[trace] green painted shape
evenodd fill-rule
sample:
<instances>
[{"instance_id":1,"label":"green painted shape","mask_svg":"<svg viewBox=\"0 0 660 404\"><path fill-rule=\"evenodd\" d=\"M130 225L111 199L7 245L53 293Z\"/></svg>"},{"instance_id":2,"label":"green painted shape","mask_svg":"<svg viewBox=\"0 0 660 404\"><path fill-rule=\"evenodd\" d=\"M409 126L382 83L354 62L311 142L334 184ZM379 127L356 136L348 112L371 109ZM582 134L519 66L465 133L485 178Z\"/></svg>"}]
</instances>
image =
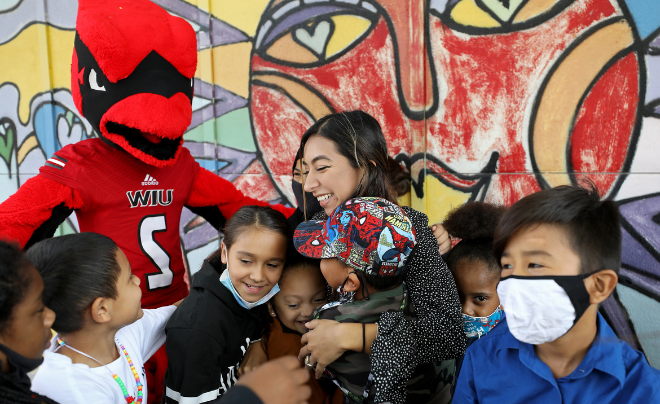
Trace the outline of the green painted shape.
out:
<instances>
[{"instance_id":1,"label":"green painted shape","mask_svg":"<svg viewBox=\"0 0 660 404\"><path fill-rule=\"evenodd\" d=\"M55 234L61 236L61 235L76 234L77 232L69 223L66 219L58 228L58 229ZM71 213L74 214L76 213Z\"/></svg>"},{"instance_id":2,"label":"green painted shape","mask_svg":"<svg viewBox=\"0 0 660 404\"><path fill-rule=\"evenodd\" d=\"M14 148L14 143L16 139L16 133L15 128L11 122L0 123L1 127L0 128L0 155L9 166L11 160L12 152Z\"/></svg>"},{"instance_id":3,"label":"green painted shape","mask_svg":"<svg viewBox=\"0 0 660 404\"><path fill-rule=\"evenodd\" d=\"M256 152L256 146L252 132L249 111L247 106L230 112L215 120L215 126L217 139L219 145L250 152Z\"/></svg>"},{"instance_id":4,"label":"green painted shape","mask_svg":"<svg viewBox=\"0 0 660 404\"><path fill-rule=\"evenodd\" d=\"M620 302L624 305L634 326L636 333L649 362L654 367L660 369L660 322L657 321L657 313L660 313L660 302L659 302L628 287L618 284L617 289Z\"/></svg>"},{"instance_id":5,"label":"green painted shape","mask_svg":"<svg viewBox=\"0 0 660 404\"><path fill-rule=\"evenodd\" d=\"M184 134L184 140L189 141L193 141L201 143L215 143L215 126L214 119L205 122L189 131Z\"/></svg>"}]
</instances>

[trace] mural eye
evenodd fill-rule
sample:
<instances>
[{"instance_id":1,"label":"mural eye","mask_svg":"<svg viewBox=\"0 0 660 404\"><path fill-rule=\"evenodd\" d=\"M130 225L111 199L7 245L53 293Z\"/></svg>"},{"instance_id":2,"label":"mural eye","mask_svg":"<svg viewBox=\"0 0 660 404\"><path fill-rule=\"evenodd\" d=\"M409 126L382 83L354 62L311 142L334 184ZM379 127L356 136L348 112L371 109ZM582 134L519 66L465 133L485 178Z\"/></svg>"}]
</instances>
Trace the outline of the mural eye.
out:
<instances>
[{"instance_id":1,"label":"mural eye","mask_svg":"<svg viewBox=\"0 0 660 404\"><path fill-rule=\"evenodd\" d=\"M106 91L105 87L101 85L98 81L97 73L94 69L90 69L90 72L88 80L90 85L91 89L98 91Z\"/></svg>"},{"instance_id":2,"label":"mural eye","mask_svg":"<svg viewBox=\"0 0 660 404\"><path fill-rule=\"evenodd\" d=\"M269 11L271 17L262 24L257 36L257 52L265 59L269 59L285 65L304 66L323 64L339 57L361 42L371 31L374 26L379 15L375 6L363 0L360 7L347 4L340 6L333 1L331 8L322 1L293 7L287 7L296 2L285 3L282 7Z\"/></svg>"}]
</instances>

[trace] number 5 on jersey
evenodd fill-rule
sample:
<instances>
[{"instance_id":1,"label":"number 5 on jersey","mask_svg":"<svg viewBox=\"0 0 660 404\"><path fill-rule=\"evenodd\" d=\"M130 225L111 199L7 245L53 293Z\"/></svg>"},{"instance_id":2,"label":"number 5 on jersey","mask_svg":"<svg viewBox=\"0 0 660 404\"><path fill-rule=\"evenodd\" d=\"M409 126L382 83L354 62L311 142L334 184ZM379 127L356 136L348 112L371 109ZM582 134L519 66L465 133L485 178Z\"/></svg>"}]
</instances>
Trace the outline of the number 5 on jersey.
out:
<instances>
[{"instance_id":1,"label":"number 5 on jersey","mask_svg":"<svg viewBox=\"0 0 660 404\"><path fill-rule=\"evenodd\" d=\"M150 273L145 275L147 290L150 291L157 289L169 287L173 279L173 272L170 268L170 257L164 249L155 241L155 233L167 231L167 227L165 215L153 215L142 218L138 227L138 239L140 247L142 251L159 271L159 272Z\"/></svg>"}]
</instances>

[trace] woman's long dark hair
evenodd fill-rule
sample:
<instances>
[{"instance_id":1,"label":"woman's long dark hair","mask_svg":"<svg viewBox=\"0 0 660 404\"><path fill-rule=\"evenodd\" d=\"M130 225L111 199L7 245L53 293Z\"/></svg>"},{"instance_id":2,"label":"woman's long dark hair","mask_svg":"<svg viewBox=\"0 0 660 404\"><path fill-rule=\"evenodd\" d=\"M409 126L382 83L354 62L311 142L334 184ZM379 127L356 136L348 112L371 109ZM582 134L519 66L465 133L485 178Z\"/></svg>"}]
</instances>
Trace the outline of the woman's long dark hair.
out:
<instances>
[{"instance_id":1,"label":"woman's long dark hair","mask_svg":"<svg viewBox=\"0 0 660 404\"><path fill-rule=\"evenodd\" d=\"M306 131L301 140L301 149L304 150L304 146L310 137L317 135L333 142L338 153L347 158L351 165L356 169L361 168L365 170L365 174L354 197L378 197L383 198L396 204L396 195L390 185L387 175L388 154L386 141L378 121L366 112L358 111L341 112L325 116L319 120Z\"/></svg>"}]
</instances>

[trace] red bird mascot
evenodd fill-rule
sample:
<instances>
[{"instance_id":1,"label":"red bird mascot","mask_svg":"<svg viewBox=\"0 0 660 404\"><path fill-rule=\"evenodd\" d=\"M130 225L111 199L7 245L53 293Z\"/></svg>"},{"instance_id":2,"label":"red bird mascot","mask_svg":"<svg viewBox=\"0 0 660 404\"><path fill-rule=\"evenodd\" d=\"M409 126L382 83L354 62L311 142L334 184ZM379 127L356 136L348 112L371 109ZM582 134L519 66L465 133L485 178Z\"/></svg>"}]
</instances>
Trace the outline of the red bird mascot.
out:
<instances>
[{"instance_id":1,"label":"red bird mascot","mask_svg":"<svg viewBox=\"0 0 660 404\"><path fill-rule=\"evenodd\" d=\"M186 148L182 147L184 132L190 124L192 115L193 79L197 62L196 34L190 24L147 0L80 0L74 49L72 60L71 89L76 107L100 134L100 138L89 139L64 147L49 158L36 177L29 180L11 197L0 205L0 238L15 240L27 248L34 243L52 236L59 225L75 210L82 231L104 234L114 240L127 256L133 271L141 280L143 308L155 308L176 302L187 295L178 229L182 208L186 206L219 229L236 210L245 205L268 205L262 202L246 197L229 182L200 167ZM158 363L155 377L149 381L150 399L162 395L162 381L166 366ZM294 210L279 205L273 207L288 216ZM153 359L166 362L164 351Z\"/></svg>"}]
</instances>

